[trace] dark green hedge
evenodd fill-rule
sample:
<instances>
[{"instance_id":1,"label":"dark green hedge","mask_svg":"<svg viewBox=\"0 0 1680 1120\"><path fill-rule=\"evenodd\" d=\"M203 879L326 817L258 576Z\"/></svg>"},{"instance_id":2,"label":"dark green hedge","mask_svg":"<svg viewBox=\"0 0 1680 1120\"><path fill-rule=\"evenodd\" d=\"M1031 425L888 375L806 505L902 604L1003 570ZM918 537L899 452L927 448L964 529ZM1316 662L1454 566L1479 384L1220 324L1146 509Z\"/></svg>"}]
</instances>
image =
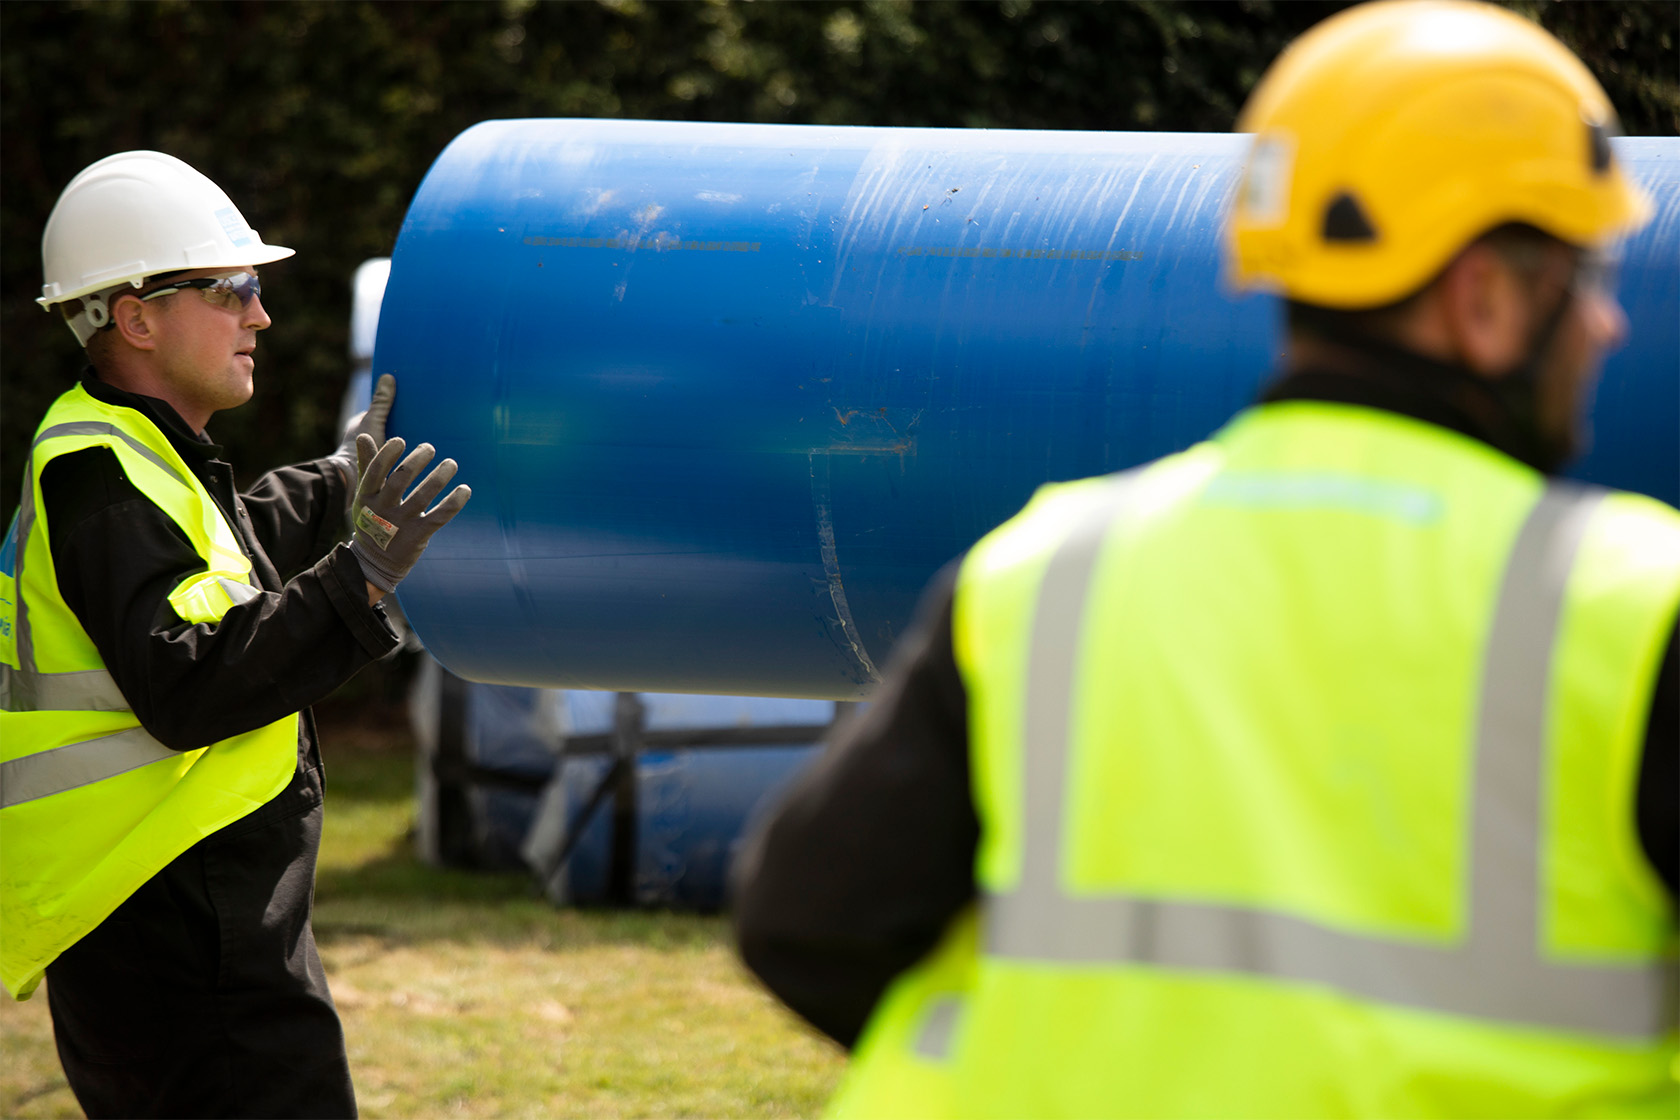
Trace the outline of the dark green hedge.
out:
<instances>
[{"instance_id":1,"label":"dark green hedge","mask_svg":"<svg viewBox=\"0 0 1680 1120\"><path fill-rule=\"evenodd\" d=\"M1072 2L1052 0L788 2L599 0L438 3L262 2L8 2L0 5L0 483L0 508L10 518L29 436L49 400L77 374L80 355L68 331L38 309L40 231L60 189L84 165L118 150L149 147L179 155L221 184L268 239L297 248L297 258L267 270L265 302L276 323L261 343L256 400L212 423L247 478L273 465L322 453L335 444L332 428L345 377L350 275L363 258L390 253L408 201L435 155L461 130L487 117L562 116L1024 128L1225 130L1258 75L1286 42L1342 3ZM1516 3L1580 52L1611 92L1630 134L1680 132L1680 4L1654 3Z\"/></svg>"}]
</instances>

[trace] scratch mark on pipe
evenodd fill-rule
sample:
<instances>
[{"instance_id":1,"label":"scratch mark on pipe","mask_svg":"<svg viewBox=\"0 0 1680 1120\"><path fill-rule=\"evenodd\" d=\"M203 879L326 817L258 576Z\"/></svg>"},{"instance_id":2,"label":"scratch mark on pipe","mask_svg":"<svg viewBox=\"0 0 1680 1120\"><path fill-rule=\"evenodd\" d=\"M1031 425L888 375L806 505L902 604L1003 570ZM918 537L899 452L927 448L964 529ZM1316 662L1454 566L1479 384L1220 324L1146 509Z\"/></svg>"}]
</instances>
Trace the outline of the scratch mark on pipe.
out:
<instances>
[{"instance_id":1,"label":"scratch mark on pipe","mask_svg":"<svg viewBox=\"0 0 1680 1120\"><path fill-rule=\"evenodd\" d=\"M1132 185L1132 190L1115 221L1110 233L1105 249L1112 250L1129 212L1158 157L1158 152L1151 156L1137 175ZM1106 270L1099 272L1093 284L1085 313L1084 325L1088 331L1092 321L1095 307Z\"/></svg>"},{"instance_id":2,"label":"scratch mark on pipe","mask_svg":"<svg viewBox=\"0 0 1680 1120\"><path fill-rule=\"evenodd\" d=\"M830 597L837 617L829 620L838 624L842 641L852 653L867 683L878 683L881 678L862 641L848 604L838 563L830 497L829 468L826 457L813 452L810 457L813 501L817 525L821 556Z\"/></svg>"},{"instance_id":3,"label":"scratch mark on pipe","mask_svg":"<svg viewBox=\"0 0 1680 1120\"><path fill-rule=\"evenodd\" d=\"M830 404L831 410L840 428L827 430L828 442L812 446L810 450L812 455L869 455L882 454L902 456L915 454L918 430L924 410L889 409L886 405L872 409L854 408L846 409Z\"/></svg>"}]
</instances>

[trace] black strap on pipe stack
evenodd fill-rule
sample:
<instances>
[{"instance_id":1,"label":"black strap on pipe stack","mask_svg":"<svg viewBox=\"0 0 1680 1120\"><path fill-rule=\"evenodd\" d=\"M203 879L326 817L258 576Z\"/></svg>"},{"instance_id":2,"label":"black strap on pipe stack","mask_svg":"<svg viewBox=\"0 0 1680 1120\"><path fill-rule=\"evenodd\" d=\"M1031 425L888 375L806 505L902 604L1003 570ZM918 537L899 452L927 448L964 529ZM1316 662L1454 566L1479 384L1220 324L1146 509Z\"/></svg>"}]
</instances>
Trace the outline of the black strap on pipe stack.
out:
<instances>
[{"instance_id":1,"label":"black strap on pipe stack","mask_svg":"<svg viewBox=\"0 0 1680 1120\"><path fill-rule=\"evenodd\" d=\"M446 866L471 867L478 863L473 838L471 808L467 800L466 783L460 775L468 766L465 745L466 719L466 682L446 670L440 670L439 715L436 752L431 762L436 780L436 818L438 842L438 857Z\"/></svg>"},{"instance_id":2,"label":"black strap on pipe stack","mask_svg":"<svg viewBox=\"0 0 1680 1120\"><path fill-rule=\"evenodd\" d=\"M634 901L637 804L636 761L642 749L684 749L781 747L819 742L834 726L803 724L648 731L644 704L637 693L621 692L616 695L614 729L607 733L564 738L552 774L558 778L568 757L610 753L612 761L568 827L548 876L564 866L609 794L614 804L608 899L622 905ZM536 793L552 779L548 776L514 774L485 767L465 756L466 682L443 669L441 679L438 750L431 763L437 780L441 856L449 864L468 867L474 863L470 810L465 797L466 786L475 785ZM836 704L836 721L848 714L855 705L844 701Z\"/></svg>"},{"instance_id":3,"label":"black strap on pipe stack","mask_svg":"<svg viewBox=\"0 0 1680 1120\"><path fill-rule=\"evenodd\" d=\"M641 748L645 729L645 706L637 693L619 692L616 699L614 760L608 776L612 783L614 805L612 854L608 898L621 905L628 905L634 898L636 821L636 760Z\"/></svg>"},{"instance_id":4,"label":"black strap on pipe stack","mask_svg":"<svg viewBox=\"0 0 1680 1120\"><path fill-rule=\"evenodd\" d=\"M612 761L589 795L577 816L569 822L559 851L546 875L551 877L563 867L609 794L614 800L612 847L607 895L610 901L625 904L632 899L634 874L636 798L635 763L645 730L645 707L637 694L621 692L616 695L614 730L610 735L596 737L612 752ZM556 763L556 776L563 769L567 756L574 753L600 753L600 747L584 752L575 751L573 738L564 741Z\"/></svg>"}]
</instances>

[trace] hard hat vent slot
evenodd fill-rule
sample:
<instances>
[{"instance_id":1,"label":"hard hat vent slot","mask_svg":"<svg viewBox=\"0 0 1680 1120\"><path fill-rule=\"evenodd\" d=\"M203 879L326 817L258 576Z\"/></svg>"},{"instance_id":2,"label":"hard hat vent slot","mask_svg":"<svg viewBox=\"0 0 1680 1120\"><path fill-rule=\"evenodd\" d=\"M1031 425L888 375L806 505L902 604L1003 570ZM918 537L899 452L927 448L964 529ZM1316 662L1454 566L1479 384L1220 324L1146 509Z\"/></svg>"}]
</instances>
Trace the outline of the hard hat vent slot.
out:
<instances>
[{"instance_id":1,"label":"hard hat vent slot","mask_svg":"<svg viewBox=\"0 0 1680 1120\"><path fill-rule=\"evenodd\" d=\"M1587 122L1591 169L1596 174L1603 174L1609 170L1612 158L1608 131L1601 123Z\"/></svg>"},{"instance_id":2,"label":"hard hat vent slot","mask_svg":"<svg viewBox=\"0 0 1680 1120\"><path fill-rule=\"evenodd\" d=\"M1323 225L1323 239L1333 242L1368 242L1377 240L1376 230L1355 198L1350 193L1342 192L1335 197L1326 209Z\"/></svg>"}]
</instances>

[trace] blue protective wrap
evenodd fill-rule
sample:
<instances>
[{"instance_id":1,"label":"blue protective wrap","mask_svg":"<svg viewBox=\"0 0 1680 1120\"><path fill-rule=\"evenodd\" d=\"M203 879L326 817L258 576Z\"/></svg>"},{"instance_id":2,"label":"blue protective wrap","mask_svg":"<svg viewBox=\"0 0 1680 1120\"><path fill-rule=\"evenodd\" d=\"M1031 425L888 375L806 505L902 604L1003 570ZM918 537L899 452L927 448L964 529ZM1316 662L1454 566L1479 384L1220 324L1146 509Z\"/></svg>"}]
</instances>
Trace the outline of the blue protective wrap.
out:
<instances>
[{"instance_id":1,"label":"blue protective wrap","mask_svg":"<svg viewBox=\"0 0 1680 1120\"><path fill-rule=\"evenodd\" d=\"M1220 287L1220 224L1249 142L1243 135L926 130L582 120L488 121L461 134L438 159L416 196L395 250L373 367L400 377L390 430L457 459L475 497L400 588L401 604L430 651L468 679L553 687L857 697L876 679L927 578L1019 507L1040 483L1119 469L1190 445L1250 401L1278 358L1276 301L1233 297ZM1680 489L1680 138L1616 139L1615 153L1654 195L1658 216L1627 248L1622 287L1633 342L1609 362L1594 414L1597 443L1575 474L1675 501Z\"/></svg>"}]
</instances>

